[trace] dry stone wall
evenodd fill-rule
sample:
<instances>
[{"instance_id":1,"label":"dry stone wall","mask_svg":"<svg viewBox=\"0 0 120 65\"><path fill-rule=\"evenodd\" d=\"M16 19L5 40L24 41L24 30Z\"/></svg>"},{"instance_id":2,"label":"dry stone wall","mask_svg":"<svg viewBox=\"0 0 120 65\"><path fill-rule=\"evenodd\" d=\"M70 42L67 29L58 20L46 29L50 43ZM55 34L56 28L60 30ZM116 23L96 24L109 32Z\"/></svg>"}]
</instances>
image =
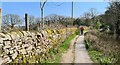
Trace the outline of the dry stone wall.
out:
<instances>
[{"instance_id":1,"label":"dry stone wall","mask_svg":"<svg viewBox=\"0 0 120 65\"><path fill-rule=\"evenodd\" d=\"M51 51L56 49L57 51L58 46L59 48L60 43L64 41L67 36L75 32L76 30L76 28L67 28L67 29L51 30L42 30L39 32L34 31L34 32L25 31L21 31L13 32L6 34L0 33L0 59L4 60L3 63L7 63L5 62L10 63L10 62L21 63L35 63L40 62L37 60L40 60L44 58L45 59L49 59L50 56L50 53ZM48 55L49 57L47 57Z\"/></svg>"}]
</instances>

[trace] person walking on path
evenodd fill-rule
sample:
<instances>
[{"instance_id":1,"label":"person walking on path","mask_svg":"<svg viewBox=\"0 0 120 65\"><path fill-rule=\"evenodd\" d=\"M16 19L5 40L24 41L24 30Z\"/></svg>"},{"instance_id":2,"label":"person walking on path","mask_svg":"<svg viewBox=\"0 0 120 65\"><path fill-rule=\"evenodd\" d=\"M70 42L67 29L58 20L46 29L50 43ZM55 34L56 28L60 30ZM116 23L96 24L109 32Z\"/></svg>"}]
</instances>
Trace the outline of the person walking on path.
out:
<instances>
[{"instance_id":1,"label":"person walking on path","mask_svg":"<svg viewBox=\"0 0 120 65\"><path fill-rule=\"evenodd\" d=\"M81 36L82 35L83 35L84 28L82 27L80 27Z\"/></svg>"}]
</instances>

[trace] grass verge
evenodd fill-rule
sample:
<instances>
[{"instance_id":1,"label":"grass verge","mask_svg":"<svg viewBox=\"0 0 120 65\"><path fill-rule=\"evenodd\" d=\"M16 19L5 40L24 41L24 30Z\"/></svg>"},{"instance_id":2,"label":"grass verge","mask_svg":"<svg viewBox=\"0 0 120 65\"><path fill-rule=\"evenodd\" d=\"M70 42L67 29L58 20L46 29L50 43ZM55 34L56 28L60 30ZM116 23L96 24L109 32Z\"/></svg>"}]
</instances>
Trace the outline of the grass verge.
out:
<instances>
[{"instance_id":1,"label":"grass verge","mask_svg":"<svg viewBox=\"0 0 120 65\"><path fill-rule=\"evenodd\" d=\"M76 35L75 33L73 34L72 34L60 45L60 49L62 53L63 52L68 49L71 41Z\"/></svg>"},{"instance_id":2,"label":"grass verge","mask_svg":"<svg viewBox=\"0 0 120 65\"><path fill-rule=\"evenodd\" d=\"M113 63L111 60L111 59L115 60L115 59L104 55L102 52L100 52L93 50L88 50L88 52L90 56L93 61L93 62L98 63L103 63L108 64L109 63Z\"/></svg>"},{"instance_id":3,"label":"grass verge","mask_svg":"<svg viewBox=\"0 0 120 65\"><path fill-rule=\"evenodd\" d=\"M76 35L77 35L79 31L76 31L76 32L68 36L63 43L61 43L59 50L61 51L57 54L59 55L56 55L56 61L55 59L54 63L60 63L61 58L62 54L63 53L68 49L72 39L74 39Z\"/></svg>"}]
</instances>

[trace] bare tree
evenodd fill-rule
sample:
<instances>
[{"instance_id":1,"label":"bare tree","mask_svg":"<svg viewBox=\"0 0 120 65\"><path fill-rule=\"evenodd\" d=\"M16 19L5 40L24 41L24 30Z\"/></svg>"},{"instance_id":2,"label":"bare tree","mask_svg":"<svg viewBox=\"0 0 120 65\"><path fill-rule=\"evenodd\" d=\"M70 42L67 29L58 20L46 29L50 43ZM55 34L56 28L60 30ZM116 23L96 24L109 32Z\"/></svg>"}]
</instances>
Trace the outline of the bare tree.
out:
<instances>
[{"instance_id":1,"label":"bare tree","mask_svg":"<svg viewBox=\"0 0 120 65\"><path fill-rule=\"evenodd\" d=\"M53 14L51 14L47 16L46 15L45 19L50 20L52 22L57 22L58 20L59 15Z\"/></svg>"},{"instance_id":2,"label":"bare tree","mask_svg":"<svg viewBox=\"0 0 120 65\"><path fill-rule=\"evenodd\" d=\"M93 8L92 7L89 11L89 13L91 17L92 18L93 18L98 15L98 13L97 9Z\"/></svg>"},{"instance_id":3,"label":"bare tree","mask_svg":"<svg viewBox=\"0 0 120 65\"><path fill-rule=\"evenodd\" d=\"M64 16L62 16L55 14L51 14L47 16L44 18L50 22L47 23L57 23L55 24L59 25L59 23L63 23L64 18L65 20Z\"/></svg>"},{"instance_id":4,"label":"bare tree","mask_svg":"<svg viewBox=\"0 0 120 65\"><path fill-rule=\"evenodd\" d=\"M86 21L89 21L89 24L94 27L97 22L96 17L98 14L98 13L97 9L93 8L92 7L89 11L84 14L84 15L86 19Z\"/></svg>"},{"instance_id":5,"label":"bare tree","mask_svg":"<svg viewBox=\"0 0 120 65\"><path fill-rule=\"evenodd\" d=\"M7 14L5 15L4 15L2 19L3 23L4 24L11 27L12 31L13 30L15 25L20 24L21 20L19 16L15 14Z\"/></svg>"},{"instance_id":6,"label":"bare tree","mask_svg":"<svg viewBox=\"0 0 120 65\"><path fill-rule=\"evenodd\" d=\"M28 17L28 18L30 29L33 29L33 27L35 24L35 17L31 15Z\"/></svg>"},{"instance_id":7,"label":"bare tree","mask_svg":"<svg viewBox=\"0 0 120 65\"><path fill-rule=\"evenodd\" d=\"M43 30L44 28L44 7L47 1L48 0L45 0L43 3L43 0L40 0L40 4L41 14L41 18L43 25ZM40 24L40 23L39 22L39 24Z\"/></svg>"},{"instance_id":8,"label":"bare tree","mask_svg":"<svg viewBox=\"0 0 120 65\"><path fill-rule=\"evenodd\" d=\"M83 18L86 19L90 19L91 18L90 13L87 12L83 14Z\"/></svg>"},{"instance_id":9,"label":"bare tree","mask_svg":"<svg viewBox=\"0 0 120 65\"><path fill-rule=\"evenodd\" d=\"M41 24L41 19L39 18L35 18L35 22L37 25L37 30L40 30Z\"/></svg>"}]
</instances>

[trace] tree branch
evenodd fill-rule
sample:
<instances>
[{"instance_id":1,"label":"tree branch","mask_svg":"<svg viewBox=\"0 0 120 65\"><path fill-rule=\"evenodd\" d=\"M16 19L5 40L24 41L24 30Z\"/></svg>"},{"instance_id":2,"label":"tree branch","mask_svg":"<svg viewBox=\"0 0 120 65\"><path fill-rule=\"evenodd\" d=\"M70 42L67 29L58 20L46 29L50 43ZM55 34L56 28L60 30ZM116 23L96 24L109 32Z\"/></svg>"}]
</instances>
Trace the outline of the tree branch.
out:
<instances>
[{"instance_id":1,"label":"tree branch","mask_svg":"<svg viewBox=\"0 0 120 65\"><path fill-rule=\"evenodd\" d=\"M40 4L41 8L42 9L47 1L47 0L44 1L42 5L42 0L41 0Z\"/></svg>"}]
</instances>

